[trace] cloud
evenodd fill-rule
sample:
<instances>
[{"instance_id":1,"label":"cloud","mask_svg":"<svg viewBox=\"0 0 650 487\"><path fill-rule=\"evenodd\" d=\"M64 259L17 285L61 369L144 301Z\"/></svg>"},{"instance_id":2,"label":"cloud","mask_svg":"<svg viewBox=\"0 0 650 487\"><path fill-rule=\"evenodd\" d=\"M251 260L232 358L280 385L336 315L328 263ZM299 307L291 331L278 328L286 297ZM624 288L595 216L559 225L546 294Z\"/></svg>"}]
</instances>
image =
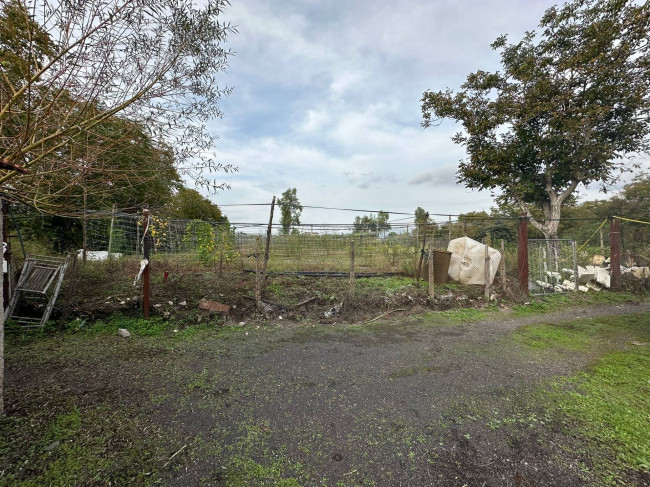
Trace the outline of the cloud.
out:
<instances>
[{"instance_id":1,"label":"cloud","mask_svg":"<svg viewBox=\"0 0 650 487\"><path fill-rule=\"evenodd\" d=\"M446 166L440 169L423 171L407 181L408 184L415 185L429 184L446 185L456 185L456 178L457 166Z\"/></svg>"}]
</instances>

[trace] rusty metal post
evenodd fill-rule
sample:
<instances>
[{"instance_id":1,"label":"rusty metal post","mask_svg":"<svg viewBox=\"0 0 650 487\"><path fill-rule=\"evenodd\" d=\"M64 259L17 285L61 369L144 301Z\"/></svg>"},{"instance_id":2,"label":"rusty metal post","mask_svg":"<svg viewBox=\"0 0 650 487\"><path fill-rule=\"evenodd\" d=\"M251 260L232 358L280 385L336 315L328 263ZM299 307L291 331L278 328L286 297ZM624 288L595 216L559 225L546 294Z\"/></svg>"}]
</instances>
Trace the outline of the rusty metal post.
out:
<instances>
[{"instance_id":1,"label":"rusty metal post","mask_svg":"<svg viewBox=\"0 0 650 487\"><path fill-rule=\"evenodd\" d=\"M489 302L490 298L491 270L491 265L489 254L489 238L486 237L484 245L484 298L485 302Z\"/></svg>"},{"instance_id":2,"label":"rusty metal post","mask_svg":"<svg viewBox=\"0 0 650 487\"><path fill-rule=\"evenodd\" d=\"M150 265L149 261L150 257L150 237L148 233L149 219L149 211L146 209L143 210L143 258L148 261L143 272L143 302L144 318L148 320L150 311Z\"/></svg>"},{"instance_id":3,"label":"rusty metal post","mask_svg":"<svg viewBox=\"0 0 650 487\"><path fill-rule=\"evenodd\" d=\"M529 278L528 273L528 216L523 216L519 218L518 231L518 276L519 286L522 292L526 294L529 294L528 281Z\"/></svg>"},{"instance_id":4,"label":"rusty metal post","mask_svg":"<svg viewBox=\"0 0 650 487\"><path fill-rule=\"evenodd\" d=\"M264 260L262 274L265 281L267 277L267 269L269 257L270 246L272 230L272 224L275 204L276 200L276 196L273 196L271 205L270 214L267 232L265 247Z\"/></svg>"},{"instance_id":5,"label":"rusty metal post","mask_svg":"<svg viewBox=\"0 0 650 487\"><path fill-rule=\"evenodd\" d=\"M507 289L506 278L505 254L505 246L504 239L501 239L501 259L500 264L501 284L502 292L505 293Z\"/></svg>"},{"instance_id":6,"label":"rusty metal post","mask_svg":"<svg viewBox=\"0 0 650 487\"><path fill-rule=\"evenodd\" d=\"M619 290L621 285L621 270L620 266L621 262L621 247L620 220L611 217L610 222L610 289L615 290Z\"/></svg>"},{"instance_id":7,"label":"rusty metal post","mask_svg":"<svg viewBox=\"0 0 650 487\"><path fill-rule=\"evenodd\" d=\"M428 258L429 256L428 269L429 293L429 298L432 303L435 301L435 285L434 262L434 253L432 244L430 241L429 245Z\"/></svg>"},{"instance_id":8,"label":"rusty metal post","mask_svg":"<svg viewBox=\"0 0 650 487\"><path fill-rule=\"evenodd\" d=\"M352 300L354 299L355 289L355 243L353 239L351 239L350 244L350 264L349 287L349 299Z\"/></svg>"}]
</instances>

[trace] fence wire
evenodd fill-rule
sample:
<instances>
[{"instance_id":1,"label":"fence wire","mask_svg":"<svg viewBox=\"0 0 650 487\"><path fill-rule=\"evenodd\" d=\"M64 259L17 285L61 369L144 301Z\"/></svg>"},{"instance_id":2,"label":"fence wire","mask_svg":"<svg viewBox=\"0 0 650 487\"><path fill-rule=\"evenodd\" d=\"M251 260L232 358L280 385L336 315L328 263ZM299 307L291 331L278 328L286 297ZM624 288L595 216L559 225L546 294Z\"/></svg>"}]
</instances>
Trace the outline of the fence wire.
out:
<instances>
[{"instance_id":1,"label":"fence wire","mask_svg":"<svg viewBox=\"0 0 650 487\"><path fill-rule=\"evenodd\" d=\"M578 272L576 256L576 241L559 239L549 240L530 239L528 243L529 287L531 294L540 295L573 291L577 289L575 276Z\"/></svg>"}]
</instances>

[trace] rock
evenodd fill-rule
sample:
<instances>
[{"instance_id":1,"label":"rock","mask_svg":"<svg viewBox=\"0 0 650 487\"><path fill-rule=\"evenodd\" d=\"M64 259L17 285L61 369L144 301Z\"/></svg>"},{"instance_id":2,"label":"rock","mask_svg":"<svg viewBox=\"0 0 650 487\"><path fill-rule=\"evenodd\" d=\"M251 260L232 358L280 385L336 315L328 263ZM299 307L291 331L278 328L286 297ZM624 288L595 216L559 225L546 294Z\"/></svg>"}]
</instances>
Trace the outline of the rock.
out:
<instances>
[{"instance_id":1,"label":"rock","mask_svg":"<svg viewBox=\"0 0 650 487\"><path fill-rule=\"evenodd\" d=\"M55 441L49 445L46 448L45 446L45 451L50 451L59 446L60 445L60 441Z\"/></svg>"},{"instance_id":2,"label":"rock","mask_svg":"<svg viewBox=\"0 0 650 487\"><path fill-rule=\"evenodd\" d=\"M174 305L173 301L168 301L168 303L171 307L172 306Z\"/></svg>"},{"instance_id":3,"label":"rock","mask_svg":"<svg viewBox=\"0 0 650 487\"><path fill-rule=\"evenodd\" d=\"M591 260L591 263L596 266L601 266L605 261L605 256L601 255L594 255Z\"/></svg>"},{"instance_id":4,"label":"rock","mask_svg":"<svg viewBox=\"0 0 650 487\"><path fill-rule=\"evenodd\" d=\"M185 301L183 301L179 303L179 306L185 306L183 307L187 306L187 302Z\"/></svg>"},{"instance_id":5,"label":"rock","mask_svg":"<svg viewBox=\"0 0 650 487\"><path fill-rule=\"evenodd\" d=\"M592 290L599 291L601 290L603 286L602 285L595 281L591 281L585 285Z\"/></svg>"},{"instance_id":6,"label":"rock","mask_svg":"<svg viewBox=\"0 0 650 487\"><path fill-rule=\"evenodd\" d=\"M283 317L281 316L278 317L279 320L283 320Z\"/></svg>"},{"instance_id":7,"label":"rock","mask_svg":"<svg viewBox=\"0 0 650 487\"><path fill-rule=\"evenodd\" d=\"M607 288L611 287L610 286L610 279L611 281L610 273L605 269L601 268L597 268L596 276L595 278L596 282Z\"/></svg>"},{"instance_id":8,"label":"rock","mask_svg":"<svg viewBox=\"0 0 650 487\"><path fill-rule=\"evenodd\" d=\"M587 286L581 285L578 287L579 291L587 293L589 290L589 288Z\"/></svg>"},{"instance_id":9,"label":"rock","mask_svg":"<svg viewBox=\"0 0 650 487\"><path fill-rule=\"evenodd\" d=\"M118 329L117 334L122 337L127 338L131 336L130 332L127 330L123 328L119 328L121 329Z\"/></svg>"},{"instance_id":10,"label":"rock","mask_svg":"<svg viewBox=\"0 0 650 487\"><path fill-rule=\"evenodd\" d=\"M333 307L329 310L324 313L325 318L330 318L335 316L339 314L343 306L343 302L338 305Z\"/></svg>"}]
</instances>

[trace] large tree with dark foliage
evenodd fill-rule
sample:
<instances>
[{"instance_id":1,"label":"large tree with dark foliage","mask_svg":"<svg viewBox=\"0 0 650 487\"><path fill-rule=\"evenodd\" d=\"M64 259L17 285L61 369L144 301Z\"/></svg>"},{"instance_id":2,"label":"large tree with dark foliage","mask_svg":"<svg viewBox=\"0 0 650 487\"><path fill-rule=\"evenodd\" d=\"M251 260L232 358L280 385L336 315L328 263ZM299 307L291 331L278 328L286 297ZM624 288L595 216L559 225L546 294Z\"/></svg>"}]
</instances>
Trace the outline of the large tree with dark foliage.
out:
<instances>
[{"instance_id":1,"label":"large tree with dark foliage","mask_svg":"<svg viewBox=\"0 0 650 487\"><path fill-rule=\"evenodd\" d=\"M458 180L471 188L494 191L499 201L516 203L531 219L532 224L550 238L556 237L563 204L580 185L601 184L604 190L623 171L635 168L632 157L649 150L650 117L650 3L630 0L578 0L547 10L541 21L538 32L528 32L521 41L511 45L503 35L491 46L501 52L502 70L493 73L478 71L469 75L459 91L425 91L422 100L423 126L428 127L444 119L451 119L462 123L464 129L452 139L466 148L468 156L459 166ZM531 211L535 207L543 209L544 219L533 218Z\"/></svg>"}]
</instances>

